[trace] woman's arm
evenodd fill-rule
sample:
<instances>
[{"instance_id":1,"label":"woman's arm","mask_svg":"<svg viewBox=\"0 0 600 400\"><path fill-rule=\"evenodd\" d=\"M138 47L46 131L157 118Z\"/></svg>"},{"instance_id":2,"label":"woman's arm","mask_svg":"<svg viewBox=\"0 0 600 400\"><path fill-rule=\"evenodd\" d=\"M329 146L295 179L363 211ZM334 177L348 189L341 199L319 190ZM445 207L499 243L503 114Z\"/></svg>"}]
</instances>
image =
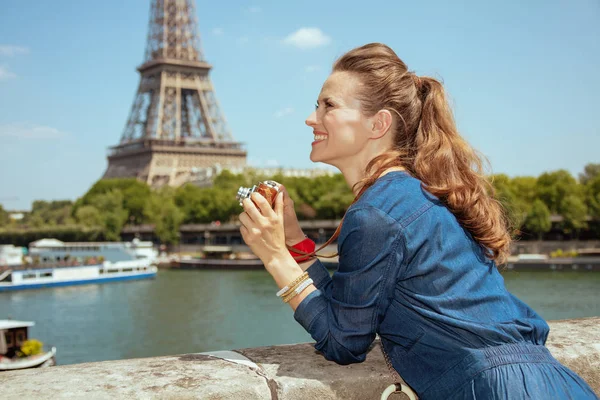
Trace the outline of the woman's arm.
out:
<instances>
[{"instance_id":1,"label":"woman's arm","mask_svg":"<svg viewBox=\"0 0 600 400\"><path fill-rule=\"evenodd\" d=\"M322 285L329 294L311 287L295 298L290 305L295 311L294 317L311 335L317 341L315 348L323 353L326 359L343 364L348 364L363 361L392 298L397 276L403 261L404 244L400 225L386 214L372 207L364 207L350 210L346 216L339 240L340 257L338 270L334 273L331 282ZM317 267L319 262L315 261L309 269Z\"/></svg>"},{"instance_id":2,"label":"woman's arm","mask_svg":"<svg viewBox=\"0 0 600 400\"><path fill-rule=\"evenodd\" d=\"M404 258L403 234L399 223L380 210L368 206L359 208L351 208L346 214L338 241L339 255L339 266L328 284L330 295L325 295L312 284L293 298L290 304L295 311L294 317L311 335L317 341L315 348L323 353L327 359L343 364L362 362L389 305L392 297L398 273ZM258 209L248 198L243 201L244 213L240 214L240 231L245 242L260 259L281 289L301 275L304 271L293 259L286 247L283 220L283 195L277 195L274 210L262 196L254 192L250 198L257 203Z\"/></svg>"}]
</instances>

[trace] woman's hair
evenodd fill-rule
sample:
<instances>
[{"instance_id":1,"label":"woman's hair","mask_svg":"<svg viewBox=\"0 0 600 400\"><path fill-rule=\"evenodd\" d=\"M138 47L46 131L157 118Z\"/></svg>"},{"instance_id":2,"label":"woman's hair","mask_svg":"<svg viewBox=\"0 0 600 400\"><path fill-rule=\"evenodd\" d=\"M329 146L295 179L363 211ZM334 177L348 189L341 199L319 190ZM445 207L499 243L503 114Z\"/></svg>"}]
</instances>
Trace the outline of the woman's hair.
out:
<instances>
[{"instance_id":1,"label":"woman's hair","mask_svg":"<svg viewBox=\"0 0 600 400\"><path fill-rule=\"evenodd\" d=\"M439 198L455 216L459 222L485 250L486 256L500 264L505 262L510 251L511 236L508 218L499 201L495 199L495 191L483 172L482 157L460 136L441 83L434 78L417 76L407 68L391 48L380 43L372 43L349 51L335 62L332 72L347 72L357 77L360 81L357 97L361 103L362 112L369 117L381 110L388 110L394 115L392 129L394 136L393 146L389 151L374 158L366 167L367 177L356 184L361 188L355 200L368 188L373 185L382 172L391 167L401 167L422 182L424 189Z\"/></svg>"}]
</instances>

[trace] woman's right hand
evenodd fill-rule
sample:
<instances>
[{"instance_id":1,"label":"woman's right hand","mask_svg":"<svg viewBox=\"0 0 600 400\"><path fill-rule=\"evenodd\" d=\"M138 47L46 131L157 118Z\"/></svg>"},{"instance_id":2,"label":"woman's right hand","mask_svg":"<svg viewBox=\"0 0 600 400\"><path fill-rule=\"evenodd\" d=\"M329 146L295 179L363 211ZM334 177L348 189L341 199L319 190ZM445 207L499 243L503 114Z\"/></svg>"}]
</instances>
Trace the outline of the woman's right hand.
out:
<instances>
[{"instance_id":1,"label":"woman's right hand","mask_svg":"<svg viewBox=\"0 0 600 400\"><path fill-rule=\"evenodd\" d=\"M305 239L305 235L300 227L294 207L294 202L289 195L284 185L280 184L280 190L283 194L284 208L283 207L285 237L287 246L292 246L304 240Z\"/></svg>"}]
</instances>

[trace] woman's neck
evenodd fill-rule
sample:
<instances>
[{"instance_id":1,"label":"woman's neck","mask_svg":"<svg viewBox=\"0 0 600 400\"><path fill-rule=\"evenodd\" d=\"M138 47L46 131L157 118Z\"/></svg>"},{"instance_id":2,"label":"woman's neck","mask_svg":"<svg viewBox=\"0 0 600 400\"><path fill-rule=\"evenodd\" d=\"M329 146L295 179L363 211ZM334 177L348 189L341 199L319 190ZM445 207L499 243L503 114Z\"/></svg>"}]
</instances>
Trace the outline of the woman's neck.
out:
<instances>
[{"instance_id":1,"label":"woman's neck","mask_svg":"<svg viewBox=\"0 0 600 400\"><path fill-rule=\"evenodd\" d=\"M354 196L356 196L360 190L362 186L354 186L359 182L377 171L376 166L367 174L365 174L364 170L354 169L350 169L340 170L350 188L353 189ZM381 173L378 178L379 178L391 172L396 171L404 171L405 168L398 166L388 168Z\"/></svg>"}]
</instances>

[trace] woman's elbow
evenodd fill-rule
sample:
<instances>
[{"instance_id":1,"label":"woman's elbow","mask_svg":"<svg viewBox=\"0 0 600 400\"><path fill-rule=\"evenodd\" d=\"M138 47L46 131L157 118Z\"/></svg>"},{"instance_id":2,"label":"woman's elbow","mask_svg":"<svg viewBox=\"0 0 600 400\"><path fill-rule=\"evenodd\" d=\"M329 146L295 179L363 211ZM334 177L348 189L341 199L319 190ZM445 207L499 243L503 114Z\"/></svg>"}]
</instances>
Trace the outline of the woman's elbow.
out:
<instances>
[{"instance_id":1,"label":"woman's elbow","mask_svg":"<svg viewBox=\"0 0 600 400\"><path fill-rule=\"evenodd\" d=\"M364 362L366 358L366 354L369 348L369 345L363 346L362 344L358 346L352 346L355 348L350 348L340 343L331 336L329 335L325 343L319 343L315 346L324 356L327 360L335 362L341 365L346 365Z\"/></svg>"},{"instance_id":2,"label":"woman's elbow","mask_svg":"<svg viewBox=\"0 0 600 400\"><path fill-rule=\"evenodd\" d=\"M353 355L352 353L347 351L343 352L339 352L328 353L323 353L325 358L330 361L332 361L340 365L346 365L364 362L366 358L366 354L361 354L363 355L357 356Z\"/></svg>"}]
</instances>

